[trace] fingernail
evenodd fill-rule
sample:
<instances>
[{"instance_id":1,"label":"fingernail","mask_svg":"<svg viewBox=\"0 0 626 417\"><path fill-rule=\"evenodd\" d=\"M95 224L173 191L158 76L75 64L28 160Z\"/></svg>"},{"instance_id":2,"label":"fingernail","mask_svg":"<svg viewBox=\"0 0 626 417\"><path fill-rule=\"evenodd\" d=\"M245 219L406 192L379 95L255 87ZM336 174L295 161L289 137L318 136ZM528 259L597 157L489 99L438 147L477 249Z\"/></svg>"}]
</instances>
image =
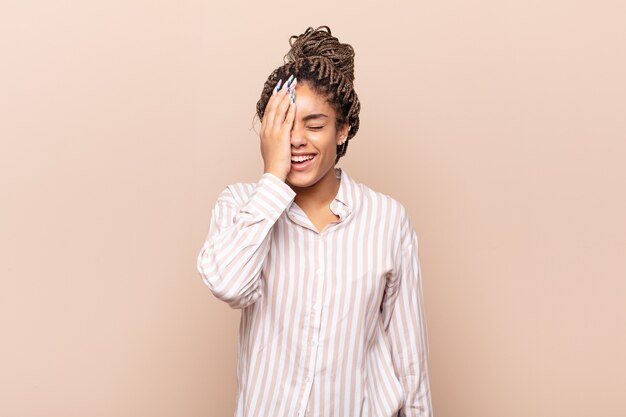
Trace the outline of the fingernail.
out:
<instances>
[{"instance_id":1,"label":"fingernail","mask_svg":"<svg viewBox=\"0 0 626 417\"><path fill-rule=\"evenodd\" d=\"M288 79L286 83L286 84L288 87L290 83L294 77L293 73Z\"/></svg>"},{"instance_id":2,"label":"fingernail","mask_svg":"<svg viewBox=\"0 0 626 417\"><path fill-rule=\"evenodd\" d=\"M275 88L275 91L279 91L281 87L282 81L282 79L280 79Z\"/></svg>"}]
</instances>

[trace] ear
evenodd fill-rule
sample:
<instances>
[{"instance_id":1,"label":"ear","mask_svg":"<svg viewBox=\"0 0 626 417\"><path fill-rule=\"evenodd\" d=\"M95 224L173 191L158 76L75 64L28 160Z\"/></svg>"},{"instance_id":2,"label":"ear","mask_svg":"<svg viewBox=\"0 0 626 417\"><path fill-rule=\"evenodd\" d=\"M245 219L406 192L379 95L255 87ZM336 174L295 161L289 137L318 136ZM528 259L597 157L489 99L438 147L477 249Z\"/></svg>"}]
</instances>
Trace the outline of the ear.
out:
<instances>
[{"instance_id":1,"label":"ear","mask_svg":"<svg viewBox=\"0 0 626 417\"><path fill-rule=\"evenodd\" d=\"M349 126L348 122L345 122L340 128L337 134L337 145L341 145L345 140L347 137L349 130Z\"/></svg>"}]
</instances>

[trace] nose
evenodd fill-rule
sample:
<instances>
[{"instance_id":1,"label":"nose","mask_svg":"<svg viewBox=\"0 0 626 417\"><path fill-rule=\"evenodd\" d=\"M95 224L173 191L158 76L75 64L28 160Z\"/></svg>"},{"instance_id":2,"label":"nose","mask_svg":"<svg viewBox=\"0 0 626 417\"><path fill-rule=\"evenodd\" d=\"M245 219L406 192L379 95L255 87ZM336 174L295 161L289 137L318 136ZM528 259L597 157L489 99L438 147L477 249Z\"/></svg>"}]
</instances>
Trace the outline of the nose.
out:
<instances>
[{"instance_id":1,"label":"nose","mask_svg":"<svg viewBox=\"0 0 626 417\"><path fill-rule=\"evenodd\" d=\"M299 128L295 122L290 133L290 141L292 146L297 148L306 144L306 139L302 129Z\"/></svg>"}]
</instances>

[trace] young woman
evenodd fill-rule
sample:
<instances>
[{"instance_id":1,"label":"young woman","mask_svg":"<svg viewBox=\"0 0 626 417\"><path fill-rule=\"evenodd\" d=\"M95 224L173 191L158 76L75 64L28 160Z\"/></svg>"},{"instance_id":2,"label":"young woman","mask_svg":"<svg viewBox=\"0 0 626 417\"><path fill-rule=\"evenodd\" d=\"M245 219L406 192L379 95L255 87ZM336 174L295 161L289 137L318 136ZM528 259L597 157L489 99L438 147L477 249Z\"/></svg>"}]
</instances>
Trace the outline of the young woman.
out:
<instances>
[{"instance_id":1,"label":"young woman","mask_svg":"<svg viewBox=\"0 0 626 417\"><path fill-rule=\"evenodd\" d=\"M236 417L353 416L389 417L396 416L433 416L428 371L428 344L422 300L421 275L416 234L404 206L392 197L373 190L350 177L345 169L334 167L358 130L360 104L354 89L354 51L350 45L339 42L326 25L291 37L286 63L272 72L266 82L256 109L261 122L260 145L265 170L257 183L232 183L221 192L212 210L209 232L198 258L197 269L215 297L242 311L238 347Z\"/></svg>"}]
</instances>

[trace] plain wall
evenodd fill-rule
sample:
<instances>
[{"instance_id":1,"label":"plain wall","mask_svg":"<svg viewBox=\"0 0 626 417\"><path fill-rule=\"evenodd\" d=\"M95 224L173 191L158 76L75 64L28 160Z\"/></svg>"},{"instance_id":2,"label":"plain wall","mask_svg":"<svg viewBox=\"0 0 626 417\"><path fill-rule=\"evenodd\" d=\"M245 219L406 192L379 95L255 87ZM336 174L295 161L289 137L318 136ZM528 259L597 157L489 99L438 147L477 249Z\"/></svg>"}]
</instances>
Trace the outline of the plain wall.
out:
<instances>
[{"instance_id":1,"label":"plain wall","mask_svg":"<svg viewBox=\"0 0 626 417\"><path fill-rule=\"evenodd\" d=\"M616 417L626 415L626 216L626 4L622 1L540 1L334 2L294 3L290 2L123 1L4 1L0 7L0 189L1 193L0 302L0 415L10 417L189 417L233 415L235 394L236 336L240 314L214 298L196 271L196 257L207 234L211 208L220 190L233 181L258 181L263 169L253 117L263 82L289 49L288 38L310 26L329 25L339 39L356 49L356 89L362 104L361 127L340 164L356 180L400 200L409 210L420 241L434 409L437 417Z\"/></svg>"}]
</instances>

